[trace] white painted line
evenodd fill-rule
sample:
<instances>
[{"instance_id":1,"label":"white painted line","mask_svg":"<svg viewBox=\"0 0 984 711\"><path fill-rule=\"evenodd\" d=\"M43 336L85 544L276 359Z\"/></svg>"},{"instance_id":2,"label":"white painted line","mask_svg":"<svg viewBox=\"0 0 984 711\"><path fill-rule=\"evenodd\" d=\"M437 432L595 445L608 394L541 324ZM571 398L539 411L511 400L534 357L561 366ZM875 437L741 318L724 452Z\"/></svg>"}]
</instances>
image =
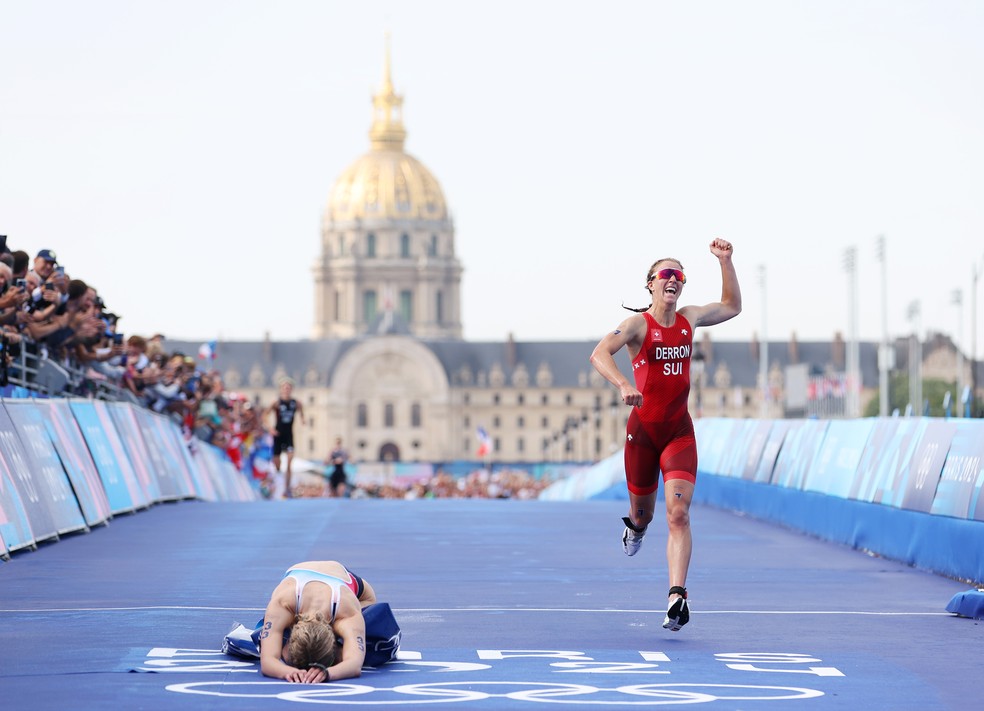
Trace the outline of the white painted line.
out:
<instances>
[{"instance_id":1,"label":"white painted line","mask_svg":"<svg viewBox=\"0 0 984 711\"><path fill-rule=\"evenodd\" d=\"M394 613L432 613L489 612L540 613L641 614L664 614L665 611L656 609L600 609L578 608L516 608L468 607L466 608L394 608ZM691 608L694 613L700 615L808 615L901 616L955 616L948 612L828 610L708 610ZM119 612L165 610L245 612L262 613L265 608L186 606L166 606L98 607L0 609L0 613L91 612Z\"/></svg>"}]
</instances>

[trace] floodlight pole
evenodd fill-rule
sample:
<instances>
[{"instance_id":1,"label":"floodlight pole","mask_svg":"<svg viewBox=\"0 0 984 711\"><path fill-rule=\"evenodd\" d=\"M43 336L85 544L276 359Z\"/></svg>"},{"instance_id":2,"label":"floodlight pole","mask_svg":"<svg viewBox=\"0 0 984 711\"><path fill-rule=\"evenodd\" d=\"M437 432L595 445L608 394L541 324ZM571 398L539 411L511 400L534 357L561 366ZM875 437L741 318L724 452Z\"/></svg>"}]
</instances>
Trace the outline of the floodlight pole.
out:
<instances>
[{"instance_id":1,"label":"floodlight pole","mask_svg":"<svg viewBox=\"0 0 984 711\"><path fill-rule=\"evenodd\" d=\"M888 324L887 271L887 263L885 237L881 234L876 241L877 255L881 265L881 295L882 307L881 311L882 329L882 339L878 356L879 378L879 413L881 417L887 417L889 412L889 373L893 359L890 355Z\"/></svg>"}]
</instances>

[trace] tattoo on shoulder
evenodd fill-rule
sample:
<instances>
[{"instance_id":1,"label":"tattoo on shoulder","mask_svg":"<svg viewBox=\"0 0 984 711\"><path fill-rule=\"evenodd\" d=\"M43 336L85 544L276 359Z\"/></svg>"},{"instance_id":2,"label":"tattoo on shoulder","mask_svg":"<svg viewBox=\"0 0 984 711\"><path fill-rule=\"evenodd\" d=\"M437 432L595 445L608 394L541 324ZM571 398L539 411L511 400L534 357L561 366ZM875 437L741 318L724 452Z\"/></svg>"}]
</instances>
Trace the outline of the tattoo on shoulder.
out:
<instances>
[{"instance_id":1,"label":"tattoo on shoulder","mask_svg":"<svg viewBox=\"0 0 984 711\"><path fill-rule=\"evenodd\" d=\"M621 330L619 329L615 329L613 333L613 335L619 335L621 332Z\"/></svg>"},{"instance_id":2,"label":"tattoo on shoulder","mask_svg":"<svg viewBox=\"0 0 984 711\"><path fill-rule=\"evenodd\" d=\"M265 627L260 633L259 638L261 639L265 639L269 637L269 630Z\"/></svg>"},{"instance_id":3,"label":"tattoo on shoulder","mask_svg":"<svg viewBox=\"0 0 984 711\"><path fill-rule=\"evenodd\" d=\"M359 636L358 635L356 639L357 645L360 651L365 652L365 643L363 637Z\"/></svg>"}]
</instances>

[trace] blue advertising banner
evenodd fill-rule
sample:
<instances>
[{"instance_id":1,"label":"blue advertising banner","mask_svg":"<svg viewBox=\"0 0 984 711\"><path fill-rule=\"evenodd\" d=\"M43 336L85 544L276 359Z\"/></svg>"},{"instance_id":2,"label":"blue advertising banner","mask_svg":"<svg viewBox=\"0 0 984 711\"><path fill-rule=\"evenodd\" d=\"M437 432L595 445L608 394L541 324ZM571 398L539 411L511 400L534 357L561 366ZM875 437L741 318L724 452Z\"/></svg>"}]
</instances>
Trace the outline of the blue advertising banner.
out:
<instances>
[{"instance_id":1,"label":"blue advertising banner","mask_svg":"<svg viewBox=\"0 0 984 711\"><path fill-rule=\"evenodd\" d=\"M863 482L858 494L859 500L891 505L896 507L900 506L911 461L928 420L921 418L893 418L889 420L879 420L876 424L859 466L859 477Z\"/></svg>"},{"instance_id":2,"label":"blue advertising banner","mask_svg":"<svg viewBox=\"0 0 984 711\"><path fill-rule=\"evenodd\" d=\"M694 421L695 433L698 451L698 470L709 474L718 474L720 470L719 465L726 438L726 429L730 427L730 421L720 418L701 418Z\"/></svg>"},{"instance_id":3,"label":"blue advertising banner","mask_svg":"<svg viewBox=\"0 0 984 711\"><path fill-rule=\"evenodd\" d=\"M177 427L166 417L145 409L135 409L136 418L145 442L155 463L154 467L157 471L165 473L166 479L161 478L162 496L177 498L187 498L194 497L196 493L187 462L179 456L175 457L170 448L168 430L177 431Z\"/></svg>"},{"instance_id":4,"label":"blue advertising banner","mask_svg":"<svg viewBox=\"0 0 984 711\"><path fill-rule=\"evenodd\" d=\"M936 493L945 460L957 425L949 420L929 420L917 445L905 483L905 489L900 506L906 509L930 513Z\"/></svg>"},{"instance_id":5,"label":"blue advertising banner","mask_svg":"<svg viewBox=\"0 0 984 711\"><path fill-rule=\"evenodd\" d=\"M794 420L778 420L773 422L762 450L758 465L755 471L753 481L761 483L771 483L775 473L775 468L778 456L782 448L787 434L793 425Z\"/></svg>"},{"instance_id":6,"label":"blue advertising banner","mask_svg":"<svg viewBox=\"0 0 984 711\"><path fill-rule=\"evenodd\" d=\"M132 511L137 508L147 507L148 503L145 495L138 491L136 479L110 417L103 403L96 401L73 401L69 402L71 410L79 426L99 475L113 514ZM100 409L96 403L103 405Z\"/></svg>"},{"instance_id":7,"label":"blue advertising banner","mask_svg":"<svg viewBox=\"0 0 984 711\"><path fill-rule=\"evenodd\" d=\"M736 478L742 478L747 467L749 445L756 432L757 420L732 420L731 429L726 438L719 461L719 474Z\"/></svg>"},{"instance_id":8,"label":"blue advertising banner","mask_svg":"<svg viewBox=\"0 0 984 711\"><path fill-rule=\"evenodd\" d=\"M3 539L5 552L18 550L22 548L35 546L35 541L27 513L19 492L14 483L12 474L1 458L0 461L0 535Z\"/></svg>"},{"instance_id":9,"label":"blue advertising banner","mask_svg":"<svg viewBox=\"0 0 984 711\"><path fill-rule=\"evenodd\" d=\"M974 508L980 499L981 489L984 484L984 421L976 420L957 420L956 426L930 513L963 518L973 518Z\"/></svg>"},{"instance_id":10,"label":"blue advertising banner","mask_svg":"<svg viewBox=\"0 0 984 711\"><path fill-rule=\"evenodd\" d=\"M757 420L749 437L747 447L744 469L742 473L742 479L754 481L773 427L773 420Z\"/></svg>"},{"instance_id":11,"label":"blue advertising banner","mask_svg":"<svg viewBox=\"0 0 984 711\"><path fill-rule=\"evenodd\" d=\"M792 426L786 435L776 461L772 483L788 488L802 489L808 472L815 461L830 422L821 420L794 420Z\"/></svg>"},{"instance_id":12,"label":"blue advertising banner","mask_svg":"<svg viewBox=\"0 0 984 711\"><path fill-rule=\"evenodd\" d=\"M35 405L41 410L45 426L63 466L70 479L85 520L90 527L107 520L113 515L96 467L91 457L83 436L66 400L62 399L36 400Z\"/></svg>"},{"instance_id":13,"label":"blue advertising banner","mask_svg":"<svg viewBox=\"0 0 984 711\"><path fill-rule=\"evenodd\" d=\"M169 456L172 460L183 464L190 478L193 494L206 501L218 501L218 495L202 462L194 456L193 451L198 445L198 440L191 435L187 435L176 426L170 426L164 429L164 440Z\"/></svg>"},{"instance_id":14,"label":"blue advertising banner","mask_svg":"<svg viewBox=\"0 0 984 711\"><path fill-rule=\"evenodd\" d=\"M846 498L850 493L867 440L874 426L874 419L861 419L859 420L835 420L830 423L814 464L810 467L803 489Z\"/></svg>"},{"instance_id":15,"label":"blue advertising banner","mask_svg":"<svg viewBox=\"0 0 984 711\"><path fill-rule=\"evenodd\" d=\"M118 402L111 402L106 404L124 447L128 454L130 463L136 475L139 486L147 495L151 502L155 502L163 500L161 483L157 472L152 469L152 458L144 441L134 414L134 406L128 403ZM171 499L176 497L172 494Z\"/></svg>"},{"instance_id":16,"label":"blue advertising banner","mask_svg":"<svg viewBox=\"0 0 984 711\"><path fill-rule=\"evenodd\" d=\"M58 537L58 524L49 503L52 498L47 479L42 476L35 477L30 468L25 451L17 435L16 426L8 414L6 407L0 406L0 466L3 470L3 474L20 495L20 501L26 514L34 540L39 541Z\"/></svg>"},{"instance_id":17,"label":"blue advertising banner","mask_svg":"<svg viewBox=\"0 0 984 711\"><path fill-rule=\"evenodd\" d=\"M50 511L58 534L88 529L69 479L54 448L45 426L41 411L33 401L27 400L4 401L4 407L16 427L26 465L39 490L45 492L43 496Z\"/></svg>"}]
</instances>

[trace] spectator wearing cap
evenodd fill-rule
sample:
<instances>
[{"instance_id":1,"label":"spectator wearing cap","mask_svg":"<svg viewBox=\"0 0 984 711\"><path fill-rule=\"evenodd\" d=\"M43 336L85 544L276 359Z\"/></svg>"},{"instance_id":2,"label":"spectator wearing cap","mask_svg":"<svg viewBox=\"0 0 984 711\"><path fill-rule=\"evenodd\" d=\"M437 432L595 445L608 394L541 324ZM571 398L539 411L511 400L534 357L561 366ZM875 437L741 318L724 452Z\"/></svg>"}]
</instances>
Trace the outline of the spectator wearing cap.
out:
<instances>
[{"instance_id":1,"label":"spectator wearing cap","mask_svg":"<svg viewBox=\"0 0 984 711\"><path fill-rule=\"evenodd\" d=\"M33 271L39 275L42 283L48 280L52 275L57 265L57 255L53 250L47 249L41 249L35 258Z\"/></svg>"}]
</instances>

